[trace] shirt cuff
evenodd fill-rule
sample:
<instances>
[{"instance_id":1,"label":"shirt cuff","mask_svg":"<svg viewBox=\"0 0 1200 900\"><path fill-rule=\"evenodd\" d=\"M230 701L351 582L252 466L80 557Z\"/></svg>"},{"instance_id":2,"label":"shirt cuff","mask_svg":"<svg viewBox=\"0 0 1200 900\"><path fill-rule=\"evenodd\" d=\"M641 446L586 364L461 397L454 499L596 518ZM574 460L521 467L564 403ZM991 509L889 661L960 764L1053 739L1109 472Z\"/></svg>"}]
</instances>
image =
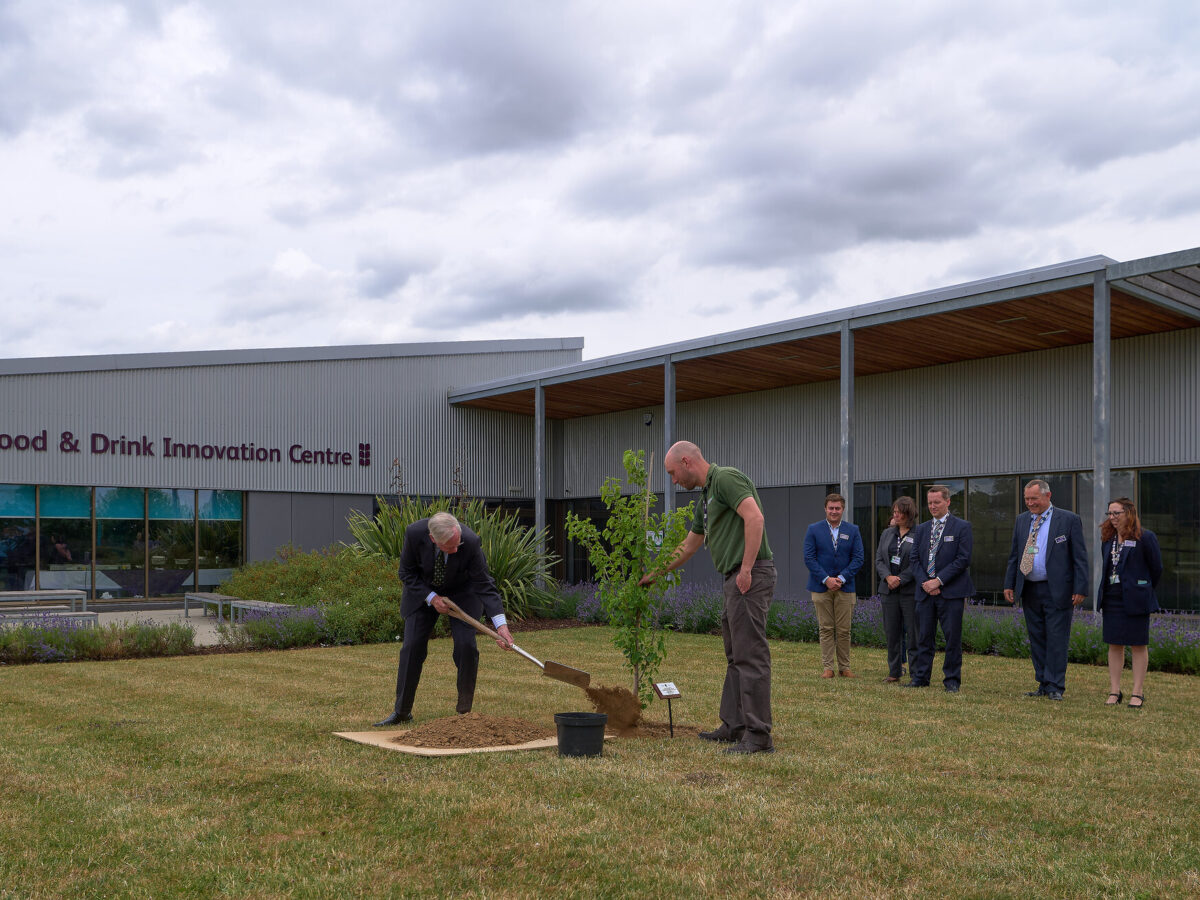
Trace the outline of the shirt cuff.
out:
<instances>
[{"instance_id":1,"label":"shirt cuff","mask_svg":"<svg viewBox=\"0 0 1200 900\"><path fill-rule=\"evenodd\" d=\"M434 598L440 595L435 592L431 591L425 599L426 604L431 606Z\"/></svg>"},{"instance_id":2,"label":"shirt cuff","mask_svg":"<svg viewBox=\"0 0 1200 900\"><path fill-rule=\"evenodd\" d=\"M492 617L492 621L495 628L497 629L506 625L507 623L507 619L505 614L500 614Z\"/></svg>"}]
</instances>

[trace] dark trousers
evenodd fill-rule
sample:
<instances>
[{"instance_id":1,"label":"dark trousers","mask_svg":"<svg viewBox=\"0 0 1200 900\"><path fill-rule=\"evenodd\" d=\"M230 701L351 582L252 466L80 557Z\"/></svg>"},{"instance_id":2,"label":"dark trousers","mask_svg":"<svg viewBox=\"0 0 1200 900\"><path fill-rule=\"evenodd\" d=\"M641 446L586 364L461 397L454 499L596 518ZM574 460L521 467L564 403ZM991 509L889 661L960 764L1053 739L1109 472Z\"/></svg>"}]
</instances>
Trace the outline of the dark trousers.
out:
<instances>
[{"instance_id":1,"label":"dark trousers","mask_svg":"<svg viewBox=\"0 0 1200 900\"><path fill-rule=\"evenodd\" d=\"M404 634L399 659L396 693L395 712L403 715L411 713L424 662L427 656L428 642L440 614L431 607L425 606L405 618ZM472 706L478 670L479 653L476 645L475 631L461 620L450 618L450 625L453 647L453 660L457 669L457 683L458 697L456 711L460 713L470 712Z\"/></svg>"},{"instance_id":2,"label":"dark trousers","mask_svg":"<svg viewBox=\"0 0 1200 900\"><path fill-rule=\"evenodd\" d=\"M906 659L911 672L915 660L918 643L918 631L915 595L910 594L885 594L880 597L882 614L887 646L888 673L890 677L900 678Z\"/></svg>"},{"instance_id":3,"label":"dark trousers","mask_svg":"<svg viewBox=\"0 0 1200 900\"><path fill-rule=\"evenodd\" d=\"M743 595L737 588L735 575L724 578L723 590L725 602L721 624L727 667L720 704L719 715L724 727L730 734L756 746L771 746L771 658L766 632L767 611L772 601L777 575L774 562L762 559L753 566L751 588Z\"/></svg>"},{"instance_id":4,"label":"dark trousers","mask_svg":"<svg viewBox=\"0 0 1200 900\"><path fill-rule=\"evenodd\" d=\"M1073 605L1061 610L1052 603L1049 583L1025 581L1022 591L1022 601L1032 660L1036 678L1043 692L1064 692L1071 624L1074 611Z\"/></svg>"},{"instance_id":5,"label":"dark trousers","mask_svg":"<svg viewBox=\"0 0 1200 900\"><path fill-rule=\"evenodd\" d=\"M965 602L965 598L947 599L938 595L925 597L916 603L919 632L917 653L911 667L912 681L916 684L930 684L937 628L940 623L946 645L943 666L943 685L959 687L961 680L962 646L962 622Z\"/></svg>"}]
</instances>

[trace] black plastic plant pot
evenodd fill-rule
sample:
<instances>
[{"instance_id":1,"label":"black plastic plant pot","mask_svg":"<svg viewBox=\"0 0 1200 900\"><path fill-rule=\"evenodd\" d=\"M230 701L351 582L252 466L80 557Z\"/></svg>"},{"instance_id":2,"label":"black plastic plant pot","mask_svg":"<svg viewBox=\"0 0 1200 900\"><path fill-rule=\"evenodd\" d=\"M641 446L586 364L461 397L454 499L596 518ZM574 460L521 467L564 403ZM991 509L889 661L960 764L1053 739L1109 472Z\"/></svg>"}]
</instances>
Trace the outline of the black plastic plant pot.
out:
<instances>
[{"instance_id":1,"label":"black plastic plant pot","mask_svg":"<svg viewBox=\"0 0 1200 900\"><path fill-rule=\"evenodd\" d=\"M556 713L554 717L556 723L559 755L563 757L593 757L602 755L605 729L608 717L606 713L580 712Z\"/></svg>"}]
</instances>

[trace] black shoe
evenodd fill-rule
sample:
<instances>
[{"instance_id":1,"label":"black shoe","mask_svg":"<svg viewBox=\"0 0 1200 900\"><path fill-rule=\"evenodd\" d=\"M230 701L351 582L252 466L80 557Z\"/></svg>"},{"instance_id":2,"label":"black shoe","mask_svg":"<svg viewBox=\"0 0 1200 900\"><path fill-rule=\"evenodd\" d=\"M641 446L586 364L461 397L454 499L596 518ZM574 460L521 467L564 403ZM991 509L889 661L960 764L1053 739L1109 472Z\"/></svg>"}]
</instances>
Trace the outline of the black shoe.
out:
<instances>
[{"instance_id":1,"label":"black shoe","mask_svg":"<svg viewBox=\"0 0 1200 900\"><path fill-rule=\"evenodd\" d=\"M944 686L944 691L948 693L959 693L959 686L956 684L948 684Z\"/></svg>"},{"instance_id":2,"label":"black shoe","mask_svg":"<svg viewBox=\"0 0 1200 900\"><path fill-rule=\"evenodd\" d=\"M1050 701L1063 701L1063 693L1056 691L1049 691L1046 695Z\"/></svg>"},{"instance_id":3,"label":"black shoe","mask_svg":"<svg viewBox=\"0 0 1200 900\"><path fill-rule=\"evenodd\" d=\"M762 745L748 744L744 740L722 751L726 754L732 754L745 755L757 753L773 753L775 749L772 745Z\"/></svg>"},{"instance_id":4,"label":"black shoe","mask_svg":"<svg viewBox=\"0 0 1200 900\"><path fill-rule=\"evenodd\" d=\"M928 683L919 683L911 681L899 685L903 688L925 688L929 686Z\"/></svg>"},{"instance_id":5,"label":"black shoe","mask_svg":"<svg viewBox=\"0 0 1200 900\"><path fill-rule=\"evenodd\" d=\"M741 737L735 737L722 726L712 731L705 732L701 732L697 735L701 740L723 743L737 743Z\"/></svg>"},{"instance_id":6,"label":"black shoe","mask_svg":"<svg viewBox=\"0 0 1200 900\"><path fill-rule=\"evenodd\" d=\"M385 727L392 726L412 721L413 716L409 713L400 713L394 712L383 720L373 723L373 727Z\"/></svg>"},{"instance_id":7,"label":"black shoe","mask_svg":"<svg viewBox=\"0 0 1200 900\"><path fill-rule=\"evenodd\" d=\"M1024 696L1029 697L1035 697L1046 696L1047 692L1040 688L1038 690L1025 692Z\"/></svg>"}]
</instances>

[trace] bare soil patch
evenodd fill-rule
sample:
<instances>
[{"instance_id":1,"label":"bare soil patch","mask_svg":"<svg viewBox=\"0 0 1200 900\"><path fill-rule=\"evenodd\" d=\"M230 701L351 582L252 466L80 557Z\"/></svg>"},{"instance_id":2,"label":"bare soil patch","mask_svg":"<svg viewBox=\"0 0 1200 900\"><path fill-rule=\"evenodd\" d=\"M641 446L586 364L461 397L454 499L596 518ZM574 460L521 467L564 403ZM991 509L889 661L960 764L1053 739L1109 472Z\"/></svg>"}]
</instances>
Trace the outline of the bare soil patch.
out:
<instances>
[{"instance_id":1,"label":"bare soil patch","mask_svg":"<svg viewBox=\"0 0 1200 900\"><path fill-rule=\"evenodd\" d=\"M434 748L467 748L517 745L557 735L554 728L535 724L518 718L491 716L473 712L431 721L399 733L392 739L394 743L410 746Z\"/></svg>"}]
</instances>

